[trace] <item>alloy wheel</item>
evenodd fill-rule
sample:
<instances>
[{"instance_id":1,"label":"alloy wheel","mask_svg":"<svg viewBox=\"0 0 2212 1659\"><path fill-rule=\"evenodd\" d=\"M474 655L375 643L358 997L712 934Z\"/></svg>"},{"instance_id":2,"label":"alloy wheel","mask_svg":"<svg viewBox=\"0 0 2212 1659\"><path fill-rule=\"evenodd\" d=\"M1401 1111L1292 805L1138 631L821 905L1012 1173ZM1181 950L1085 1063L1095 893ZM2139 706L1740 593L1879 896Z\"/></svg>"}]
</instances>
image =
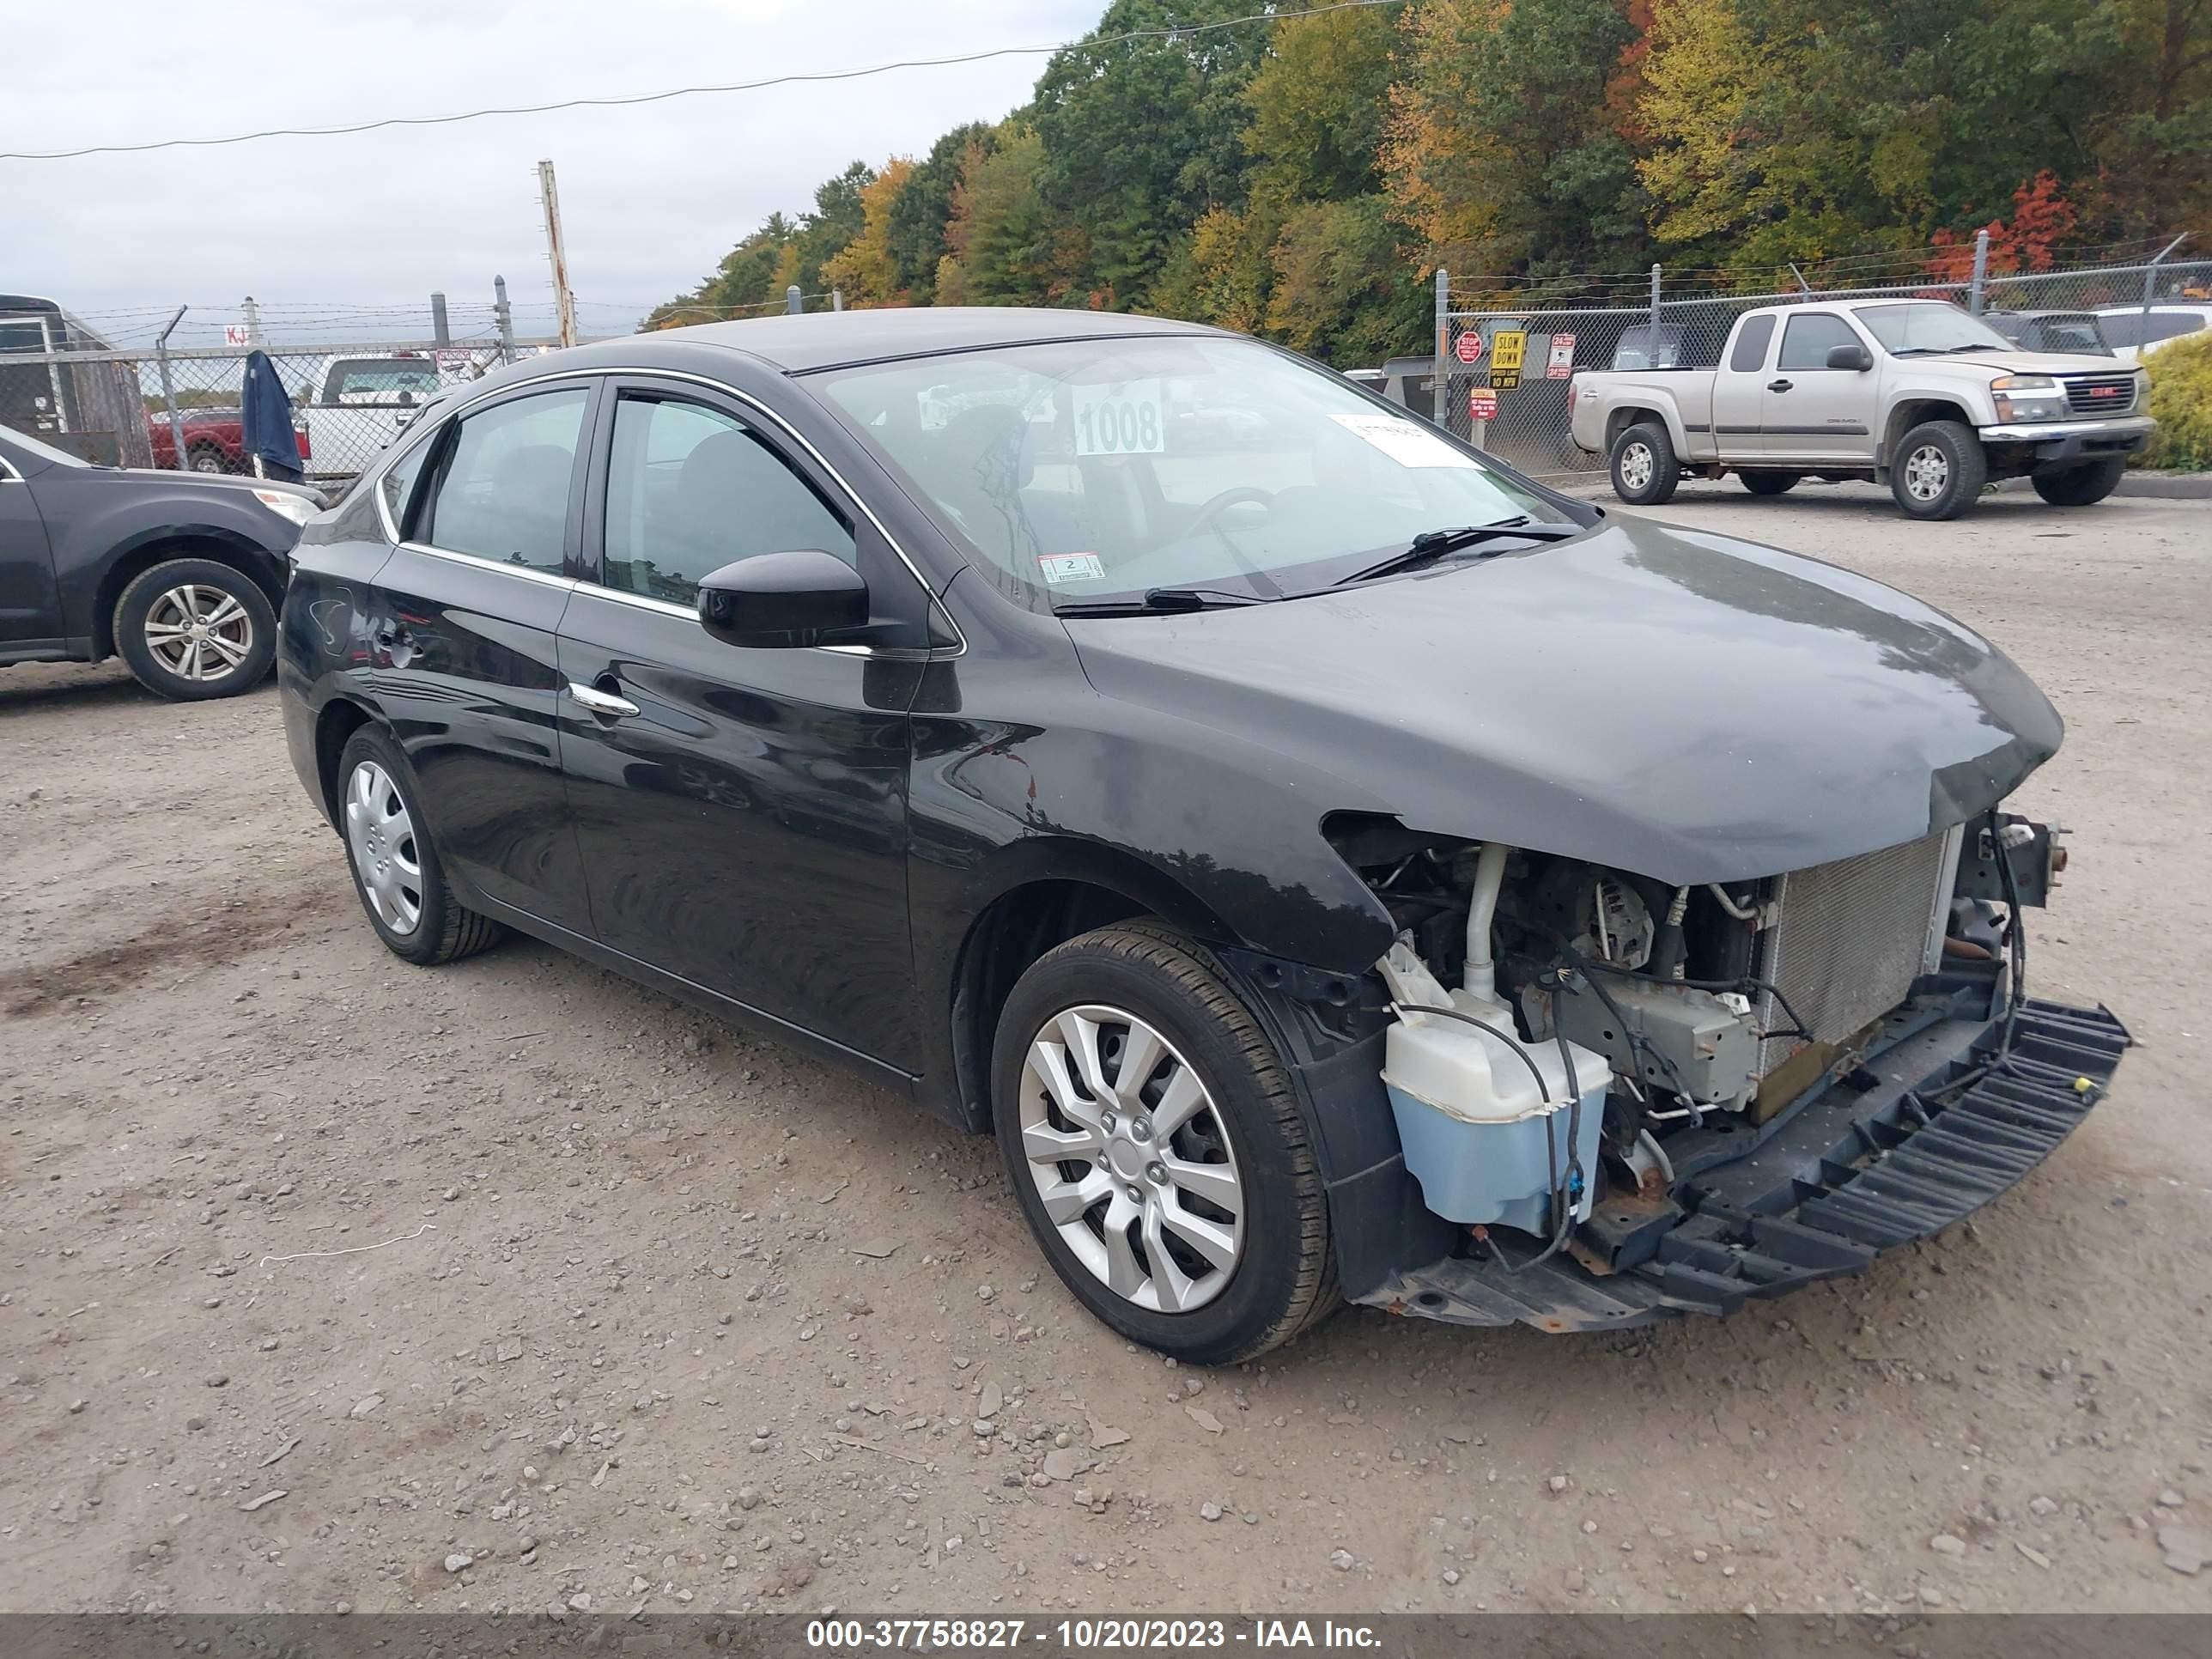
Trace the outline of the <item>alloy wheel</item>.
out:
<instances>
[{"instance_id":1,"label":"alloy wheel","mask_svg":"<svg viewBox=\"0 0 2212 1659\"><path fill-rule=\"evenodd\" d=\"M1206 1304L1224 1291L1238 1266L1244 1242L1245 1196L1224 1124L1206 1082L1158 1030L1127 1010L1088 1004L1063 1011L1034 1036L1024 1060L1018 1099L1024 1167L1060 1239L1093 1276L1133 1305L1162 1313L1188 1312Z\"/></svg>"},{"instance_id":2,"label":"alloy wheel","mask_svg":"<svg viewBox=\"0 0 2212 1659\"><path fill-rule=\"evenodd\" d=\"M205 684L221 680L238 672L251 653L254 642L252 617L237 598L212 584L185 583L162 592L149 609L143 629L150 654L167 670L184 680Z\"/></svg>"},{"instance_id":3,"label":"alloy wheel","mask_svg":"<svg viewBox=\"0 0 2212 1659\"><path fill-rule=\"evenodd\" d=\"M1621 453L1620 465L1622 483L1630 490L1641 490L1650 483L1655 470L1655 458L1650 447L1641 441L1627 445Z\"/></svg>"},{"instance_id":4,"label":"alloy wheel","mask_svg":"<svg viewBox=\"0 0 2212 1659\"><path fill-rule=\"evenodd\" d=\"M347 783L344 808L348 845L361 887L377 918L395 935L412 934L421 921L422 880L419 851L410 815L391 776L374 761L362 761L356 766Z\"/></svg>"},{"instance_id":5,"label":"alloy wheel","mask_svg":"<svg viewBox=\"0 0 2212 1659\"><path fill-rule=\"evenodd\" d=\"M1907 493L1917 502L1932 502L1942 496L1950 480L1949 458L1940 447L1929 443L1917 447L1907 457L1905 465L1905 483Z\"/></svg>"}]
</instances>

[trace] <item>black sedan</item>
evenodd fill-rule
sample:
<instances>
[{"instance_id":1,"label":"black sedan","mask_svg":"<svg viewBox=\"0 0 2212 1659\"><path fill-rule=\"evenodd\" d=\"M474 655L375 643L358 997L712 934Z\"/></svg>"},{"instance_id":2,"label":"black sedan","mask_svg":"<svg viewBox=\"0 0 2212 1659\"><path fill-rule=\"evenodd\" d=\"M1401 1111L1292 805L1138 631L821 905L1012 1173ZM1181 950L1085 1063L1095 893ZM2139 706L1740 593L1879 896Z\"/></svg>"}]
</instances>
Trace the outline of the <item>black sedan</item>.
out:
<instances>
[{"instance_id":1,"label":"black sedan","mask_svg":"<svg viewBox=\"0 0 2212 1659\"><path fill-rule=\"evenodd\" d=\"M323 499L312 490L280 483L96 465L11 428L0 428L0 665L32 661L95 661L119 654L146 688L172 700L198 700L245 692L266 677L276 649L276 612L287 581L289 550Z\"/></svg>"},{"instance_id":2,"label":"black sedan","mask_svg":"<svg viewBox=\"0 0 2212 1659\"><path fill-rule=\"evenodd\" d=\"M2060 743L2059 717L2016 666L1959 622L1871 580L1786 553L1604 513L1541 488L1335 375L1259 343L1194 325L1085 313L919 309L742 322L613 341L521 364L441 398L298 547L278 659L288 739L302 782L342 837L370 926L403 958L444 963L515 929L849 1065L967 1130L996 1133L1022 1210L1069 1290L1116 1331L1200 1362L1254 1356L1351 1299L1465 1323L1596 1329L1731 1309L1945 1226L2021 1177L2088 1110L2127 1042L2112 1017L2024 997L2022 906L2041 902L2062 857L2051 833L1999 805Z\"/></svg>"}]
</instances>

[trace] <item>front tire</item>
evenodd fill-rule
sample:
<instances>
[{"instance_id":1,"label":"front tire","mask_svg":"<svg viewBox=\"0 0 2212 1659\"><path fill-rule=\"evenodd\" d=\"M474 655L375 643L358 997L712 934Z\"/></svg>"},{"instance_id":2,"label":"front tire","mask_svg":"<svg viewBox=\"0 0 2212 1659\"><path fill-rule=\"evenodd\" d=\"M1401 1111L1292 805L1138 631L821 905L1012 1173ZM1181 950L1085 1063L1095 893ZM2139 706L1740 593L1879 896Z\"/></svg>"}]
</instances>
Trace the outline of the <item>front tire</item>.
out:
<instances>
[{"instance_id":1,"label":"front tire","mask_svg":"<svg viewBox=\"0 0 2212 1659\"><path fill-rule=\"evenodd\" d=\"M1325 1194L1294 1086L1267 1036L1203 949L1155 924L1138 922L1103 928L1057 945L1024 973L1000 1013L992 1068L995 1127L1018 1201L1054 1269L1079 1300L1115 1332L1182 1360L1209 1364L1245 1361L1289 1340L1326 1316L1339 1302Z\"/></svg>"},{"instance_id":2,"label":"front tire","mask_svg":"<svg viewBox=\"0 0 2212 1659\"><path fill-rule=\"evenodd\" d=\"M269 673L276 650L276 618L269 598L252 578L231 566L201 558L179 558L155 564L130 582L118 599L112 622L116 648L139 682L161 696L177 701L199 701L238 695L252 689Z\"/></svg>"},{"instance_id":3,"label":"front tire","mask_svg":"<svg viewBox=\"0 0 2212 1659\"><path fill-rule=\"evenodd\" d=\"M339 822L358 897L374 931L392 952L416 965L438 965L477 953L504 936L501 925L461 905L453 895L410 784L404 759L393 738L380 727L368 725L356 732L342 751L337 771Z\"/></svg>"},{"instance_id":4,"label":"front tire","mask_svg":"<svg viewBox=\"0 0 2212 1659\"><path fill-rule=\"evenodd\" d=\"M1661 505L1674 497L1680 477L1680 463L1665 428L1647 422L1627 428L1616 439L1610 453L1609 467L1612 484L1619 499L1634 505Z\"/></svg>"},{"instance_id":5,"label":"front tire","mask_svg":"<svg viewBox=\"0 0 2212 1659\"><path fill-rule=\"evenodd\" d=\"M2097 504L2112 493L2123 477L2126 464L2124 457L2114 457L2054 473L2033 475L2031 481L2037 494L2046 502L2054 506L2071 507Z\"/></svg>"},{"instance_id":6,"label":"front tire","mask_svg":"<svg viewBox=\"0 0 2212 1659\"><path fill-rule=\"evenodd\" d=\"M1945 520L1958 518L1977 505L1987 477L1987 459L1973 430L1960 422L1933 421L1912 428L1901 438L1890 465L1890 483L1894 501L1908 516L1923 520Z\"/></svg>"},{"instance_id":7,"label":"front tire","mask_svg":"<svg viewBox=\"0 0 2212 1659\"><path fill-rule=\"evenodd\" d=\"M1744 488L1751 494L1759 496L1778 496L1786 493L1800 481L1799 475L1794 473L1759 471L1739 472L1738 476Z\"/></svg>"}]
</instances>

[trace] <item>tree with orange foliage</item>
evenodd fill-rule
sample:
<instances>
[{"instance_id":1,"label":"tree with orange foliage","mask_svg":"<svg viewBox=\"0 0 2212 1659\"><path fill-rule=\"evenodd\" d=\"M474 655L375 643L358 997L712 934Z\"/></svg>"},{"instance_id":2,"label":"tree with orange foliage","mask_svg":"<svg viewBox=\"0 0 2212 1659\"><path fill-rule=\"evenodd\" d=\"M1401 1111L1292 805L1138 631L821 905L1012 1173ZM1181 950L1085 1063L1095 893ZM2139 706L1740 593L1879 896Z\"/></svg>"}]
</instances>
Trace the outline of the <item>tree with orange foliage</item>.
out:
<instances>
[{"instance_id":1,"label":"tree with orange foliage","mask_svg":"<svg viewBox=\"0 0 2212 1659\"><path fill-rule=\"evenodd\" d=\"M2062 193L2056 173L2045 168L2015 191L2011 220L1992 220L1986 228L1990 236L1987 275L2000 276L2048 270L2052 266L2057 251L2075 228L2076 210ZM1956 234L1948 229L1937 229L1930 240L1935 252L1926 266L1929 274L1946 281L1967 281L1971 276L1978 232Z\"/></svg>"}]
</instances>

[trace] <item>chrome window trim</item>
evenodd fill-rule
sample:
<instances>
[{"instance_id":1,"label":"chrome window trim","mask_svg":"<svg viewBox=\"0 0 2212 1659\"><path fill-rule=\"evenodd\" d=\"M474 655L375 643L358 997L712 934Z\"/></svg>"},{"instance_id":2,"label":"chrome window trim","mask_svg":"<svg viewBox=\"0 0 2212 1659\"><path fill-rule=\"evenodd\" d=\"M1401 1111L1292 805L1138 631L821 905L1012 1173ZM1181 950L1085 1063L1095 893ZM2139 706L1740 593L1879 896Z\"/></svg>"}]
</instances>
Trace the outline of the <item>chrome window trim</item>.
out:
<instances>
[{"instance_id":1,"label":"chrome window trim","mask_svg":"<svg viewBox=\"0 0 2212 1659\"><path fill-rule=\"evenodd\" d=\"M571 591L582 585L576 579L544 571L531 566L496 561L480 556L420 542L401 541L396 544L397 550L425 555L520 577Z\"/></svg>"},{"instance_id":2,"label":"chrome window trim","mask_svg":"<svg viewBox=\"0 0 2212 1659\"><path fill-rule=\"evenodd\" d=\"M963 655L967 647L963 629L937 600L936 592L918 564L859 491L817 448L784 418L757 398L723 381L691 372L634 363L596 366L589 369L566 368L501 384L500 391L563 380L633 375L695 385L732 399L762 416L806 454L869 520L959 637L959 644L949 650L927 653L933 659ZM857 653L877 653L879 648L866 647L816 647L847 654ZM466 409L458 407L447 415L447 420L462 417ZM589 585L599 592L620 592L597 583Z\"/></svg>"},{"instance_id":3,"label":"chrome window trim","mask_svg":"<svg viewBox=\"0 0 2212 1659\"><path fill-rule=\"evenodd\" d=\"M21 475L15 471L11 463L8 461L4 456L0 456L0 483L23 481Z\"/></svg>"},{"instance_id":4,"label":"chrome window trim","mask_svg":"<svg viewBox=\"0 0 2212 1659\"><path fill-rule=\"evenodd\" d=\"M927 601L952 628L958 643L942 650L853 645L816 646L807 648L836 654L902 660L946 660L966 653L965 632L941 603L918 565L859 492L811 442L761 401L721 381L685 371L632 365L555 371L501 385L499 391L623 375L637 375L696 385L735 400L760 415L804 450L867 519L917 582ZM398 549L454 561L557 586L574 593L580 591L697 623L696 611L596 582L562 576L400 538L380 487L383 477L415 445L396 447L363 481L372 490L386 539ZM465 416L472 404L454 407L414 436L431 443L447 423Z\"/></svg>"}]
</instances>

